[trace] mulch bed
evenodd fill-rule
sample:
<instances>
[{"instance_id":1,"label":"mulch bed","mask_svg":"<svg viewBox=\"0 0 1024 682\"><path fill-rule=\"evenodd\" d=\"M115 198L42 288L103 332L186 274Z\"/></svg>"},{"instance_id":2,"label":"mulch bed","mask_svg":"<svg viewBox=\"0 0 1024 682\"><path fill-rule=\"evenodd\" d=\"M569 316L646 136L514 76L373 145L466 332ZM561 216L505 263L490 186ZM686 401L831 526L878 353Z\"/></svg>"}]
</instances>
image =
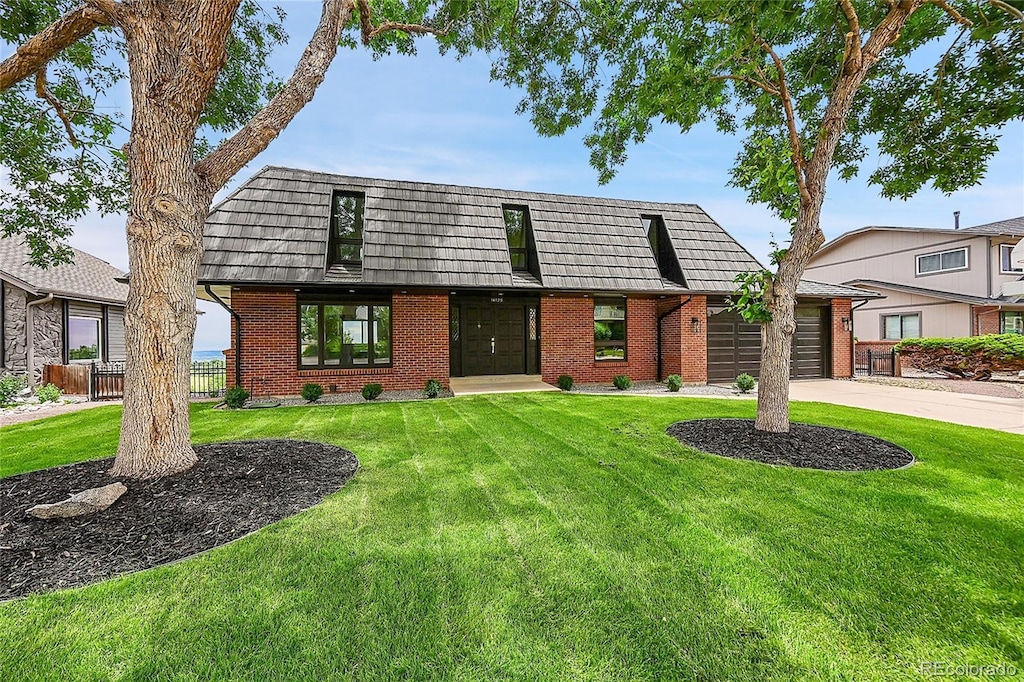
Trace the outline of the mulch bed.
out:
<instances>
[{"instance_id":1,"label":"mulch bed","mask_svg":"<svg viewBox=\"0 0 1024 682\"><path fill-rule=\"evenodd\" d=\"M0 479L0 600L83 585L178 560L226 543L313 506L338 489L357 471L358 461L352 453L330 444L289 440L256 440L195 446L200 462L191 469L175 476L146 481L110 478L111 458L42 470ZM33 504L60 501L75 492L112 483L121 479L129 490L105 511L75 518L42 520L24 514Z\"/></svg>"},{"instance_id":2,"label":"mulch bed","mask_svg":"<svg viewBox=\"0 0 1024 682\"><path fill-rule=\"evenodd\" d=\"M674 423L667 429L667 433L685 444L702 451L727 457L754 461L766 464L836 471L868 471L896 469L912 464L915 458L909 451L893 443L870 435L830 427L793 423L787 435L755 431L753 419L703 419Z\"/></svg>"}]
</instances>

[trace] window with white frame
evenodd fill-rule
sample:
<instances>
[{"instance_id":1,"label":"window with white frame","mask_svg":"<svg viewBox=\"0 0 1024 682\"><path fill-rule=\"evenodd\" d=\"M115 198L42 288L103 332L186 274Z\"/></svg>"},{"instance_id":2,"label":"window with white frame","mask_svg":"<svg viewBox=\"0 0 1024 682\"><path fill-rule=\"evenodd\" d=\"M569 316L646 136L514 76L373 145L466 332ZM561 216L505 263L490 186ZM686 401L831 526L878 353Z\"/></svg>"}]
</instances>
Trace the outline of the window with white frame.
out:
<instances>
[{"instance_id":1,"label":"window with white frame","mask_svg":"<svg viewBox=\"0 0 1024 682\"><path fill-rule=\"evenodd\" d=\"M916 256L916 271L919 275L968 269L968 251L967 246L946 251L921 255Z\"/></svg>"},{"instance_id":2,"label":"window with white frame","mask_svg":"<svg viewBox=\"0 0 1024 682\"><path fill-rule=\"evenodd\" d=\"M1015 274L1024 273L1024 267L1014 267L1011 258L1012 251L1015 245L1011 244L1000 244L1000 274Z\"/></svg>"},{"instance_id":3,"label":"window with white frame","mask_svg":"<svg viewBox=\"0 0 1024 682\"><path fill-rule=\"evenodd\" d=\"M887 340L898 340L908 338L920 338L921 334L920 313L886 315L882 316L883 338Z\"/></svg>"}]
</instances>

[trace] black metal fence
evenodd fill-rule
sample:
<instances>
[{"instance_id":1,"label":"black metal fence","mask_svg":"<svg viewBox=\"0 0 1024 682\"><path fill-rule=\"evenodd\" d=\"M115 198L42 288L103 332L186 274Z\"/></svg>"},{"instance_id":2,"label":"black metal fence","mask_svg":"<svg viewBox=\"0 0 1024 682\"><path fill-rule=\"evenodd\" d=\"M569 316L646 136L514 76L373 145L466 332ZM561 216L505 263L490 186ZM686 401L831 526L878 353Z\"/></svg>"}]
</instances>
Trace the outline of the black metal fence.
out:
<instances>
[{"instance_id":1,"label":"black metal fence","mask_svg":"<svg viewBox=\"0 0 1024 682\"><path fill-rule=\"evenodd\" d=\"M895 376L896 358L896 351L877 351L868 349L867 354L867 362L866 371L869 376Z\"/></svg>"},{"instance_id":2,"label":"black metal fence","mask_svg":"<svg viewBox=\"0 0 1024 682\"><path fill-rule=\"evenodd\" d=\"M91 400L107 400L123 398L124 375L125 371L124 362L111 362L107 363L93 363L90 368L89 393ZM216 397L223 395L226 382L226 368L223 361L192 362L190 376L190 398Z\"/></svg>"}]
</instances>

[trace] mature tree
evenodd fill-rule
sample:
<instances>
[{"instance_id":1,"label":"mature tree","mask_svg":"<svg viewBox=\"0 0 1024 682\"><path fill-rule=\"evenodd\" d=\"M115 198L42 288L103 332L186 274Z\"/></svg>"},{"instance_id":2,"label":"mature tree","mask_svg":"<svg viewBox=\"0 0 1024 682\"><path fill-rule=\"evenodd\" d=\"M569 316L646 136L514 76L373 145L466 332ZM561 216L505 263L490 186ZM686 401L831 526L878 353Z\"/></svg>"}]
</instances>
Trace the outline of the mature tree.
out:
<instances>
[{"instance_id":1,"label":"mature tree","mask_svg":"<svg viewBox=\"0 0 1024 682\"><path fill-rule=\"evenodd\" d=\"M0 164L9 170L10 183L1 190L0 227L5 235L20 234L29 242L36 263L52 263L70 256L58 240L67 236L70 222L94 207L106 211L127 210L130 289L124 317L127 355L121 440L112 473L119 476L154 477L186 470L197 461L189 433L189 370L195 327L195 284L201 259L203 226L215 193L272 141L314 95L340 44L354 44L356 36L379 53L393 50L411 53L415 34L444 33L442 47L464 48L473 41L470 2L436 3L426 0L378 0L378 21L369 0L324 0L321 18L290 79L277 83L267 67L269 52L284 39L279 14L266 15L253 0L89 0L73 6L64 0L3 0L0 37L18 50L0 64ZM131 119L124 148L115 149L120 119L100 105L113 98L125 78L130 89ZM216 146L206 139L232 131Z\"/></svg>"},{"instance_id":2,"label":"mature tree","mask_svg":"<svg viewBox=\"0 0 1024 682\"><path fill-rule=\"evenodd\" d=\"M643 141L657 118L687 130L704 120L713 120L722 133L746 132L744 147L732 168L732 185L745 189L751 201L763 203L792 225L790 245L773 253L774 270L742 275L737 301L745 318L763 323L761 372L756 427L764 431L785 432L789 429L789 368L797 285L810 258L825 240L818 223L830 174L847 180L856 176L872 145L881 157L868 179L888 197L906 198L928 183L946 193L981 182L988 161L997 150L998 129L1008 121L1024 118L1024 4L1018 0L621 0L559 0L522 7L505 41L507 53L496 67L494 76L528 91L519 109L530 113L538 132L555 136L595 115L595 130L585 139L603 182L626 160L627 145ZM555 56L547 60L536 60L537 53Z\"/></svg>"}]
</instances>

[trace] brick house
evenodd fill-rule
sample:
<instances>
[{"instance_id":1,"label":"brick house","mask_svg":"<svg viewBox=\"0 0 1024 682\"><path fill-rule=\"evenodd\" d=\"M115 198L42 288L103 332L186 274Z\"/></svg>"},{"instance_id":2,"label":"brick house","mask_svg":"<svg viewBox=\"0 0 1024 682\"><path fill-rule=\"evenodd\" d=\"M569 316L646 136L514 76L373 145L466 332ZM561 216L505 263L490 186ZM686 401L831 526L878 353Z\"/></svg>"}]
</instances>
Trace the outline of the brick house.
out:
<instances>
[{"instance_id":1,"label":"brick house","mask_svg":"<svg viewBox=\"0 0 1024 682\"><path fill-rule=\"evenodd\" d=\"M761 265L697 205L630 201L350 177L267 166L212 210L205 229L205 251L198 287L200 297L221 303L232 314L231 348L226 351L229 380L261 394L294 395L308 382L320 383L329 391L351 391L373 381L389 389L421 388L429 378L446 383L451 376L529 374L553 382L563 373L580 382L606 382L619 373L636 380L659 380L676 373L688 382L731 382L740 371L757 374L761 332L724 309L735 275ZM851 376L851 361L850 301L873 296L852 288L804 281L801 286L793 367L794 378Z\"/></svg>"}]
</instances>

